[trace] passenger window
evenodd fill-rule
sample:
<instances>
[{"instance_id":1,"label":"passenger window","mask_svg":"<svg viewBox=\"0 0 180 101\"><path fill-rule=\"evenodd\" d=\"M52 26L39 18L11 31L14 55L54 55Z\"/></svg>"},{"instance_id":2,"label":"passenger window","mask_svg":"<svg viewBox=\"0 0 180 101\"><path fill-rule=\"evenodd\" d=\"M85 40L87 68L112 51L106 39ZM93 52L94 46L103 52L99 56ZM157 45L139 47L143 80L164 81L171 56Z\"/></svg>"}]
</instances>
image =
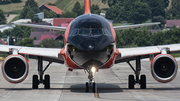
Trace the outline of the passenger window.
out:
<instances>
[{"instance_id":1,"label":"passenger window","mask_svg":"<svg viewBox=\"0 0 180 101\"><path fill-rule=\"evenodd\" d=\"M88 36L90 35L90 30L88 29L80 29L79 31L79 35Z\"/></svg>"},{"instance_id":2,"label":"passenger window","mask_svg":"<svg viewBox=\"0 0 180 101\"><path fill-rule=\"evenodd\" d=\"M72 36L76 36L78 33L78 29L74 29L71 33L70 35Z\"/></svg>"},{"instance_id":3,"label":"passenger window","mask_svg":"<svg viewBox=\"0 0 180 101\"><path fill-rule=\"evenodd\" d=\"M92 36L102 35L103 34L101 29L96 29L98 28L94 29L96 28L92 29L92 33L91 31Z\"/></svg>"}]
</instances>

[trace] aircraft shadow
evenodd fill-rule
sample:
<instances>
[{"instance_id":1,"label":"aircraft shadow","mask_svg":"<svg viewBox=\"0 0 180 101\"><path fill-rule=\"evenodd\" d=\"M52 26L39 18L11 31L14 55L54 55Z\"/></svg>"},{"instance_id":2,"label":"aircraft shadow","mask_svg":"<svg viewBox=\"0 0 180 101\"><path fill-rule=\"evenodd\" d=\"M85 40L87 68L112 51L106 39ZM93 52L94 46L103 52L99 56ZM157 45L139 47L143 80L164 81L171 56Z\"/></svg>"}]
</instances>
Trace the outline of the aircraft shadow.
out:
<instances>
[{"instance_id":1,"label":"aircraft shadow","mask_svg":"<svg viewBox=\"0 0 180 101\"><path fill-rule=\"evenodd\" d=\"M123 92L122 87L121 89L118 85L114 84L110 84L100 83L96 83L97 87L98 94L99 93L106 93L119 92ZM71 85L70 88L71 92L84 92L85 90L85 84L78 84L76 85Z\"/></svg>"}]
</instances>

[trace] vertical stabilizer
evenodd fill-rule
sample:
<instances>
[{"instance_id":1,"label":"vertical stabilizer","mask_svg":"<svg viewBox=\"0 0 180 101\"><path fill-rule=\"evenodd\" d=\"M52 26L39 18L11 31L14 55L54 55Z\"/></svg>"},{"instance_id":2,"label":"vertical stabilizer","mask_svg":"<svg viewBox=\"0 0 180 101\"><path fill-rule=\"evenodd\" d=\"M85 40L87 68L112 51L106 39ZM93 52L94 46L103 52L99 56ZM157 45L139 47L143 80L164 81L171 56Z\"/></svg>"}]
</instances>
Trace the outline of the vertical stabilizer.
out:
<instances>
[{"instance_id":1,"label":"vertical stabilizer","mask_svg":"<svg viewBox=\"0 0 180 101\"><path fill-rule=\"evenodd\" d=\"M89 0L84 0L84 13L86 14L90 14L91 12L90 8L91 6L91 1Z\"/></svg>"}]
</instances>

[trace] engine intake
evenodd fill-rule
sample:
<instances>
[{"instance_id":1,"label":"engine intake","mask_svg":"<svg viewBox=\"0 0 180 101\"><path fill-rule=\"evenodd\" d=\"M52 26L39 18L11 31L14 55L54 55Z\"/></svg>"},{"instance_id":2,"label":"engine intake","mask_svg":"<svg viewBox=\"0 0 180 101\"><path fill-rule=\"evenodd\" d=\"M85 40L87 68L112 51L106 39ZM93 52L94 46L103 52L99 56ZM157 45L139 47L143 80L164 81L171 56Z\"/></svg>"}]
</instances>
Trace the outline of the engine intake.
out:
<instances>
[{"instance_id":1,"label":"engine intake","mask_svg":"<svg viewBox=\"0 0 180 101\"><path fill-rule=\"evenodd\" d=\"M24 81L28 74L29 66L27 61L23 56L19 55L11 55L7 57L6 57L3 62L2 65L2 71L4 78L8 81L12 83L19 83L23 81Z\"/></svg>"},{"instance_id":2,"label":"engine intake","mask_svg":"<svg viewBox=\"0 0 180 101\"><path fill-rule=\"evenodd\" d=\"M156 80L162 83L166 83L172 81L175 77L177 73L178 69L178 65L176 59L172 56L168 54L159 54L161 55L157 55L153 60L151 63L151 72L153 76L155 79Z\"/></svg>"}]
</instances>

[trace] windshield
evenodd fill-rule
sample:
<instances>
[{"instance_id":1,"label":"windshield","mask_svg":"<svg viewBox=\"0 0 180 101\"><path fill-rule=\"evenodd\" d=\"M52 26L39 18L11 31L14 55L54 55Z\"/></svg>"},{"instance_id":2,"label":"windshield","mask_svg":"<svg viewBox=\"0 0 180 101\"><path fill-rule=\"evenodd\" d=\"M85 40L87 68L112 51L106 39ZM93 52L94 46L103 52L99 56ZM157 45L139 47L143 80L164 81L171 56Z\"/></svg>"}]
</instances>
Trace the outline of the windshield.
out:
<instances>
[{"instance_id":1,"label":"windshield","mask_svg":"<svg viewBox=\"0 0 180 101\"><path fill-rule=\"evenodd\" d=\"M73 30L72 31L70 34L72 36L80 35L83 36L98 36L102 35L111 36L110 32L107 31L109 30L102 28L104 29L98 28L88 28L90 29L86 28L79 28L81 29L77 28Z\"/></svg>"}]
</instances>

